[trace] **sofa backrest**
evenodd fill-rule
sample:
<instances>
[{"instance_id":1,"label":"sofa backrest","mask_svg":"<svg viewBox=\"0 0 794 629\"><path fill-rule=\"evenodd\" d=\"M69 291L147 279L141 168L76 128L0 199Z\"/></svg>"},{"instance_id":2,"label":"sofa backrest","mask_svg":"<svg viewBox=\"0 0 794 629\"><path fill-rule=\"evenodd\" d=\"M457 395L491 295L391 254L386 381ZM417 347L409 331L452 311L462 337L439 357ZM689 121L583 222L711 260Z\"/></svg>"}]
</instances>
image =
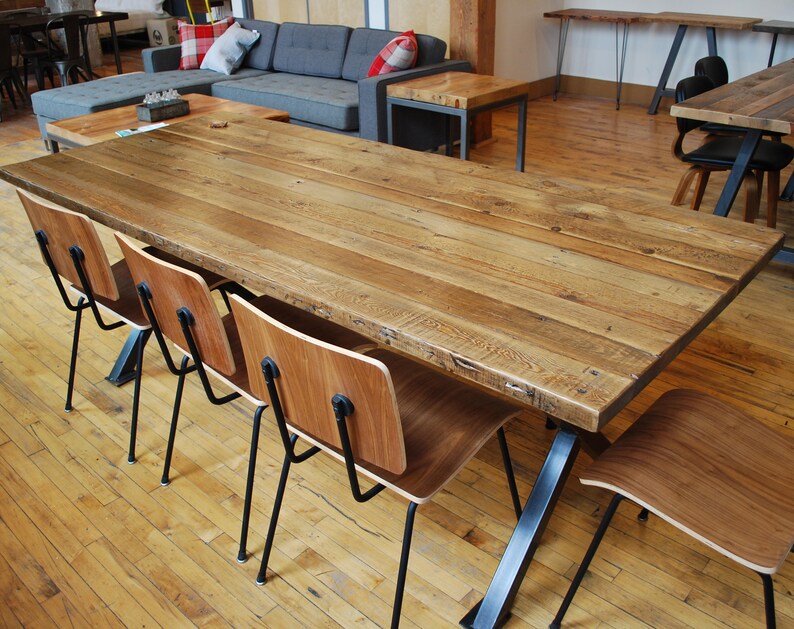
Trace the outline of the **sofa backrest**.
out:
<instances>
[{"instance_id":1,"label":"sofa backrest","mask_svg":"<svg viewBox=\"0 0 794 629\"><path fill-rule=\"evenodd\" d=\"M301 24L287 22L279 27L273 59L273 69L277 71L339 79L342 75L342 68L349 37L352 29L346 26L334 25Z\"/></svg>"},{"instance_id":2,"label":"sofa backrest","mask_svg":"<svg viewBox=\"0 0 794 629\"><path fill-rule=\"evenodd\" d=\"M342 73L342 78L355 81L366 77L369 69L376 56L388 42L401 32L367 28L356 28L351 35L344 61ZM432 36L419 34L417 38L418 53L416 66L425 66L443 61L446 53L446 43L442 40Z\"/></svg>"},{"instance_id":3,"label":"sofa backrest","mask_svg":"<svg viewBox=\"0 0 794 629\"><path fill-rule=\"evenodd\" d=\"M273 22L249 19L235 19L243 28L260 33L260 38L248 53L243 63L243 67L249 67L261 70L271 70L276 39L279 29L279 25Z\"/></svg>"}]
</instances>

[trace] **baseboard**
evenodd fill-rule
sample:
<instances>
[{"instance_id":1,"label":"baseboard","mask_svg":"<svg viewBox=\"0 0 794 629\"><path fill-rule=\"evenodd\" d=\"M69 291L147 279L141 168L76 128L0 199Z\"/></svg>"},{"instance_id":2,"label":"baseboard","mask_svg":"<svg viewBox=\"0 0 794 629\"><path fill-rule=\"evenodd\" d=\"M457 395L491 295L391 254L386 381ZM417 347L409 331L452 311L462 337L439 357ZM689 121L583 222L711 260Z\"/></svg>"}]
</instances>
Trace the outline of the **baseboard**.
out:
<instances>
[{"instance_id":1,"label":"baseboard","mask_svg":"<svg viewBox=\"0 0 794 629\"><path fill-rule=\"evenodd\" d=\"M616 82L582 77L562 75L560 91L563 94L610 99L616 99ZM649 106L655 91L655 87L643 85L624 83L621 92L621 103ZM530 83L530 99L553 94L555 81L554 77L550 77ZM669 97L663 97L659 107L659 112L666 112L673 103L673 99Z\"/></svg>"}]
</instances>

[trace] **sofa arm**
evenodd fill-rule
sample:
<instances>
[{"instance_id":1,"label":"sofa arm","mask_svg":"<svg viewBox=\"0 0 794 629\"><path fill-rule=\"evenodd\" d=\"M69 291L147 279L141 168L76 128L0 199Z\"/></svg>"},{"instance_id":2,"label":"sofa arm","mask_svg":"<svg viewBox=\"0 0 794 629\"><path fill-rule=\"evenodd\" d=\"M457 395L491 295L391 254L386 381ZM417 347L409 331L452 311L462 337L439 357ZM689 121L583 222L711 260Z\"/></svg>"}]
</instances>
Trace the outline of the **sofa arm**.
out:
<instances>
[{"instance_id":1,"label":"sofa arm","mask_svg":"<svg viewBox=\"0 0 794 629\"><path fill-rule=\"evenodd\" d=\"M142 50L142 58L144 71L148 73L152 73L178 69L181 56L181 44L176 45L153 47Z\"/></svg>"},{"instance_id":2,"label":"sofa arm","mask_svg":"<svg viewBox=\"0 0 794 629\"><path fill-rule=\"evenodd\" d=\"M439 63L391 73L361 79L358 83L359 99L359 134L361 138L375 140L382 142L387 142L387 124L386 89L388 85L409 79L451 71L471 72L471 64L464 60L446 60ZM404 141L395 141L395 144L417 148L434 148L442 143L432 143L422 142L420 138L416 137L417 128L411 133L412 139ZM422 114L431 113L416 111L414 118L417 122L422 118L429 119L433 118ZM440 127L440 131L444 133L444 124L434 126ZM417 146L417 141L424 146Z\"/></svg>"}]
</instances>

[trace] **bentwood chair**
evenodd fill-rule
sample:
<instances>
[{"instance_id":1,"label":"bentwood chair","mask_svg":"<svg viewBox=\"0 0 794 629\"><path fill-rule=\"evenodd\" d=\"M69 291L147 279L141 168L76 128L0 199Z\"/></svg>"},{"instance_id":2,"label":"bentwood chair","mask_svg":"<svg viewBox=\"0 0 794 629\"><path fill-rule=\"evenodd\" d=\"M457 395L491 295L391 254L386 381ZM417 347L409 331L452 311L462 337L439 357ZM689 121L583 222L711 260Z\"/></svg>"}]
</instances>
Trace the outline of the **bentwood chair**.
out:
<instances>
[{"instance_id":1,"label":"bentwood chair","mask_svg":"<svg viewBox=\"0 0 794 629\"><path fill-rule=\"evenodd\" d=\"M75 314L72 346L65 406L66 413L71 411L82 317L83 311L90 309L99 327L104 330L112 330L127 325L140 332L134 349L136 360L128 458L128 463L134 463L143 353L150 326L141 309L128 267L123 259L111 265L93 223L85 216L47 202L18 189L18 195L30 221L43 258L49 269L66 308ZM77 302L73 303L68 294L64 281L71 283L70 289L76 294ZM150 248L151 253L167 259L173 258L162 252ZM213 274L207 279L215 285L220 277ZM108 315L118 320L111 322L105 321Z\"/></svg>"},{"instance_id":2,"label":"bentwood chair","mask_svg":"<svg viewBox=\"0 0 794 629\"><path fill-rule=\"evenodd\" d=\"M720 553L759 574L763 583L767 628L775 627L774 595L772 577L786 560L794 543L794 440L716 398L694 390L673 390L663 395L611 446L586 471L580 479L583 484L606 488L615 493L578 571L551 626L558 629L621 500L626 497Z\"/></svg>"},{"instance_id":3,"label":"bentwood chair","mask_svg":"<svg viewBox=\"0 0 794 629\"><path fill-rule=\"evenodd\" d=\"M190 373L197 372L207 398L213 405L223 405L242 396L257 407L252 429L252 444L247 475L238 561L242 563L247 559L246 546L254 479L261 414L266 406L257 392L251 390L235 319L231 314L221 315L203 278L198 274L157 258L140 248L126 237L117 233L116 237L127 261L145 313L164 356L167 367L178 379L161 484L168 485L185 378ZM280 318L290 322L308 333L316 334L350 348L373 345L368 339L322 318L267 296L256 297L240 286L229 285L226 291L241 295ZM210 382L208 374L230 389L229 393L218 395ZM166 338L172 342L182 357L178 367L172 356Z\"/></svg>"},{"instance_id":4,"label":"bentwood chair","mask_svg":"<svg viewBox=\"0 0 794 629\"><path fill-rule=\"evenodd\" d=\"M692 210L698 210L711 173L715 171L726 171L731 169L739 153L743 139L739 137L716 137L689 152L683 150L684 139L689 132L701 127L704 122L680 117L676 117L678 135L674 140L672 150L675 157L690 166L683 175L673 196L672 205L682 205L694 177L698 175L698 181L691 205ZM751 222L757 217L760 202L759 191L764 173L768 173L767 200L767 225L775 228L780 181L780 171L794 159L794 148L787 144L762 139L750 161L748 172L744 180L746 194L745 221ZM706 92L714 87L712 81L707 76L696 76L682 79L676 87L676 103Z\"/></svg>"},{"instance_id":5,"label":"bentwood chair","mask_svg":"<svg viewBox=\"0 0 794 629\"><path fill-rule=\"evenodd\" d=\"M264 584L291 463L301 463L322 450L345 464L352 495L357 502L367 502L387 486L409 501L391 623L395 628L399 623L416 507L438 493L469 461L494 434L498 435L516 516L520 517L521 507L502 425L520 411L516 406L382 348L358 354L311 337L283 324L236 296L231 296L232 311L237 321L252 391L261 399L270 400L286 453L257 581ZM359 473L376 483L364 492L359 484ZM311 445L302 452L295 451L299 438Z\"/></svg>"}]
</instances>

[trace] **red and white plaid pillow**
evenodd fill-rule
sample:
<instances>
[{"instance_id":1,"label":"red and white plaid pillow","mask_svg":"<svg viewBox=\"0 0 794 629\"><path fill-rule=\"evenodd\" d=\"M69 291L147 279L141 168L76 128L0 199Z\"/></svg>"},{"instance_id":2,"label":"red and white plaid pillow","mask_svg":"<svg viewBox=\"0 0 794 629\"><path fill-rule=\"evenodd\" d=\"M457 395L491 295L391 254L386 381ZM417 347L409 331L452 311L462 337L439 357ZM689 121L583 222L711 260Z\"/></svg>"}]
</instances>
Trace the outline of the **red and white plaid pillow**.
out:
<instances>
[{"instance_id":1,"label":"red and white plaid pillow","mask_svg":"<svg viewBox=\"0 0 794 629\"><path fill-rule=\"evenodd\" d=\"M370 77L391 72L412 68L416 62L418 47L416 37L413 30L409 30L393 38L379 53L376 57L369 70L367 76Z\"/></svg>"},{"instance_id":2,"label":"red and white plaid pillow","mask_svg":"<svg viewBox=\"0 0 794 629\"><path fill-rule=\"evenodd\" d=\"M211 24L194 25L182 20L178 20L178 26L181 44L181 56L179 70L199 69L204 57L216 39L224 33L234 21L234 17L230 17L225 20Z\"/></svg>"}]
</instances>

